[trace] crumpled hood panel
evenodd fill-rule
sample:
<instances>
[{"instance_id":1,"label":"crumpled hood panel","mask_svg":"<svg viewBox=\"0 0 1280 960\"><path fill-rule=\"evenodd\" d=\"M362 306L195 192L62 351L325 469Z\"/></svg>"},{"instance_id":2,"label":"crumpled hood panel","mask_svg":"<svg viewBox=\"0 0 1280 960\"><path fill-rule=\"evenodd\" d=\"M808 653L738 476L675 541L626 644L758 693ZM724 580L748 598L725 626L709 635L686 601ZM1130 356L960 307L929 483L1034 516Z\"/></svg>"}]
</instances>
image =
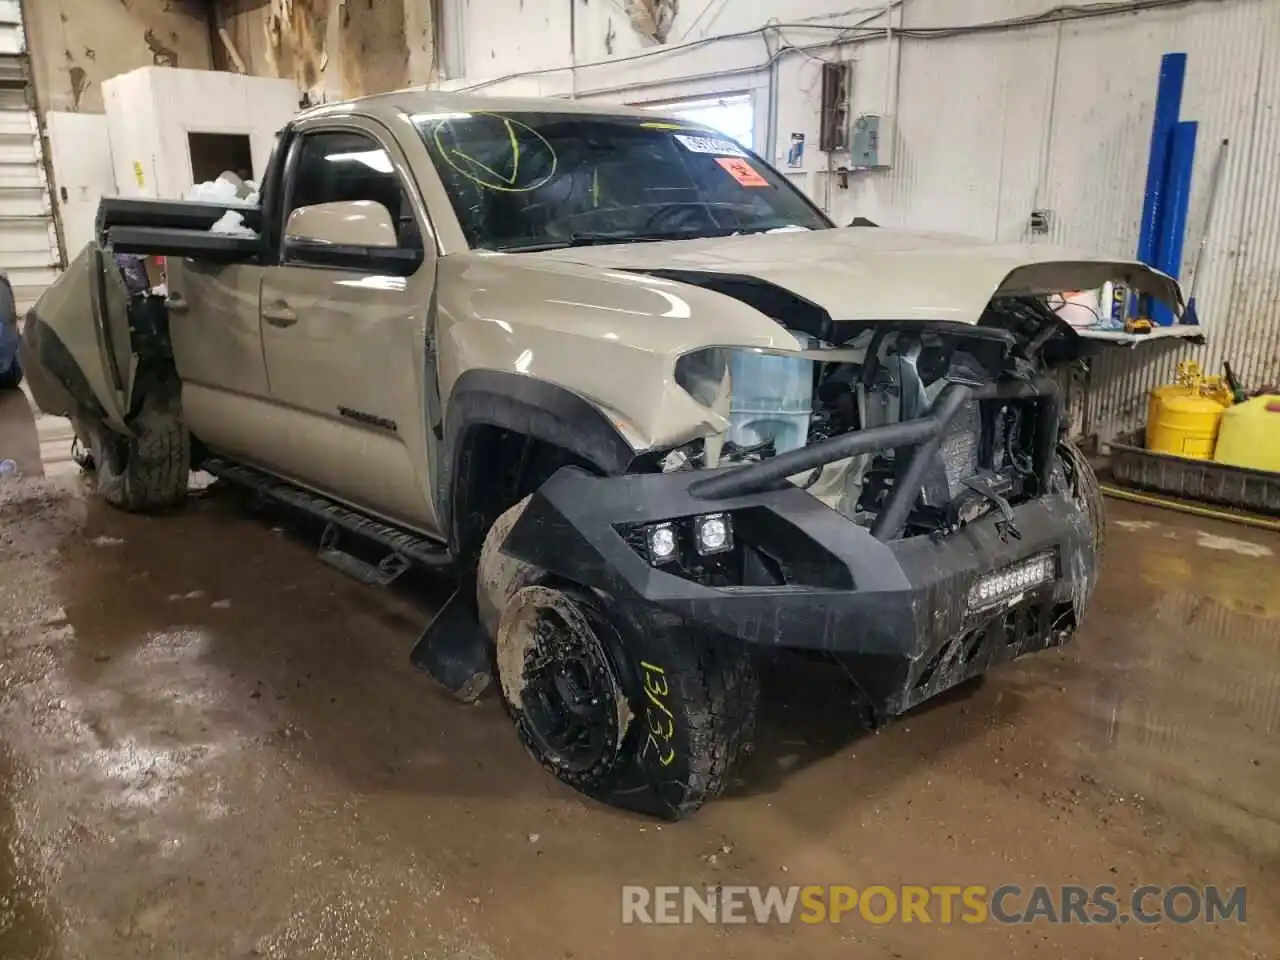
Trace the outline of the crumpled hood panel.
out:
<instances>
[{"instance_id":1,"label":"crumpled hood panel","mask_svg":"<svg viewBox=\"0 0 1280 960\"><path fill-rule=\"evenodd\" d=\"M783 287L827 310L834 320L925 320L976 323L993 295L1044 294L1099 288L1108 281L1120 281L1181 310L1183 296L1175 280L1143 264L1043 245L995 245L969 237L872 228L839 228L825 231L776 233L712 239L582 247L524 255L540 259L619 269L692 271L753 277Z\"/></svg>"},{"instance_id":2,"label":"crumpled hood panel","mask_svg":"<svg viewBox=\"0 0 1280 960\"><path fill-rule=\"evenodd\" d=\"M515 254L472 252L442 257L438 267L440 384L444 397L464 370L489 369L524 375L564 387L606 410L637 449L660 448L725 428L724 419L698 403L674 382L674 368L679 356L704 347L736 346L775 351L802 351L805 342L749 303L698 284L669 278L683 272L755 277L811 302L839 321L924 320L976 324L994 295L1097 288L1108 279L1121 279L1180 304L1177 283L1142 265L1090 257L1046 247L994 247L974 240L859 228L672 242L634 243Z\"/></svg>"}]
</instances>

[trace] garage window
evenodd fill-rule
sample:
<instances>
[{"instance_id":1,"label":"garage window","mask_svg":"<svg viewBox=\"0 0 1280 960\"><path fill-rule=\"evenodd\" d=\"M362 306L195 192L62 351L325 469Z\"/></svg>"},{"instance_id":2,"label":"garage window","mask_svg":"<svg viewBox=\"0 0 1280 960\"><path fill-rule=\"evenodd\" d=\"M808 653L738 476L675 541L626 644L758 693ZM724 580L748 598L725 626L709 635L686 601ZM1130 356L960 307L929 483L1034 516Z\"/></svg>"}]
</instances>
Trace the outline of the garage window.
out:
<instances>
[{"instance_id":1,"label":"garage window","mask_svg":"<svg viewBox=\"0 0 1280 960\"><path fill-rule=\"evenodd\" d=\"M749 93L718 97L664 102L655 104L641 104L641 108L653 111L667 117L675 117L696 125L719 131L745 147L752 148L754 141L754 106Z\"/></svg>"}]
</instances>

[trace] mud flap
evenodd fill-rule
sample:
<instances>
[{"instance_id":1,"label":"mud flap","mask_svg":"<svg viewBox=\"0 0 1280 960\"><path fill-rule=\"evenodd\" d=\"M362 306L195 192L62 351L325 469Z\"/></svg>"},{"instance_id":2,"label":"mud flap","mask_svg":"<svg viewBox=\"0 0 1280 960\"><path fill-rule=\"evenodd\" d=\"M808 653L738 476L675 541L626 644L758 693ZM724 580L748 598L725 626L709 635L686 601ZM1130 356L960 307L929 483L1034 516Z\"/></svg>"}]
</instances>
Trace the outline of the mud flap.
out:
<instances>
[{"instance_id":1,"label":"mud flap","mask_svg":"<svg viewBox=\"0 0 1280 960\"><path fill-rule=\"evenodd\" d=\"M461 702L475 702L489 685L492 679L488 637L479 621L474 602L475 588L470 578L463 578L459 586L422 633L409 657L414 666L428 673Z\"/></svg>"}]
</instances>

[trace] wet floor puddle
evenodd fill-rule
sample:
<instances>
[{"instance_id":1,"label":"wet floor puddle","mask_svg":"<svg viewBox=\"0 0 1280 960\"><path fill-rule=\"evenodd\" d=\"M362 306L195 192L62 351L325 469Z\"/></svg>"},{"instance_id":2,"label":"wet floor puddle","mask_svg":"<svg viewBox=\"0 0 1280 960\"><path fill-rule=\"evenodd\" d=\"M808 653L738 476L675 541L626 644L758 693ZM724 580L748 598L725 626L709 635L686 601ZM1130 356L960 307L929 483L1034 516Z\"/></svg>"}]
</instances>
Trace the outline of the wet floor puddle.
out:
<instances>
[{"instance_id":1,"label":"wet floor puddle","mask_svg":"<svg viewBox=\"0 0 1280 960\"><path fill-rule=\"evenodd\" d=\"M687 824L662 827L586 804L553 783L520 753L496 704L462 708L436 695L404 662L422 609L346 582L315 563L310 548L213 495L170 518L129 518L84 505L74 488L52 487L1 509L0 598L7 624L0 633L0 957L307 956L589 957L583 944L606 944L618 960L650 955L654 941L617 927L616 890L622 882L887 882L955 868L983 878L1064 877L1113 868L1125 882L1157 877L1216 883L1280 881L1280 607L1279 538L1119 507L1096 606L1075 645L1012 665L875 734L862 724L840 679L779 671L760 746L731 795ZM1146 941L1081 939L1071 931L1019 940L994 932L917 934L901 929L815 931L808 941L770 931L665 930L669 948L688 956L772 956L786 943L815 956L845 956L858 945L910 957L928 943L958 956L1031 953L1042 944L1075 954L1135 956ZM1280 929L1264 912L1246 935L1231 930L1234 956Z\"/></svg>"}]
</instances>

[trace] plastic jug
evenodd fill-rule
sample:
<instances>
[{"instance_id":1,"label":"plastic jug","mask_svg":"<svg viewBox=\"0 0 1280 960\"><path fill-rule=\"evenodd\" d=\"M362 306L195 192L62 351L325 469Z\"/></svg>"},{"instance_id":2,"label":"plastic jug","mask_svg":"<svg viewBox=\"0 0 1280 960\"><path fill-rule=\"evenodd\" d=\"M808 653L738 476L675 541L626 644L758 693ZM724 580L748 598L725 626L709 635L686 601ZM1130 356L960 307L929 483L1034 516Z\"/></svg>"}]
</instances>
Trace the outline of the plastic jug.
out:
<instances>
[{"instance_id":1,"label":"plastic jug","mask_svg":"<svg viewBox=\"0 0 1280 960\"><path fill-rule=\"evenodd\" d=\"M1223 416L1214 456L1217 462L1234 466L1280 473L1280 396L1261 396L1232 407Z\"/></svg>"}]
</instances>

